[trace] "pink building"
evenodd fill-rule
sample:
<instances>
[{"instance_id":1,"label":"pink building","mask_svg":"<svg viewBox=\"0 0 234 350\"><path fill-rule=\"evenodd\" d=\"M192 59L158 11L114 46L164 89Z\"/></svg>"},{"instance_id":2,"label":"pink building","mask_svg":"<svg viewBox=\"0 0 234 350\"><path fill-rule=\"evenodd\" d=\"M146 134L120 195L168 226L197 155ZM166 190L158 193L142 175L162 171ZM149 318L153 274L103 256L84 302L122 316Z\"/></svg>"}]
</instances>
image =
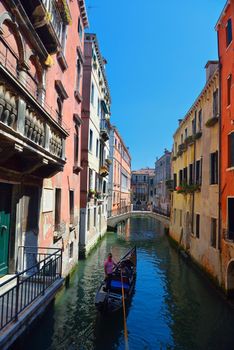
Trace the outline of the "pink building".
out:
<instances>
[{"instance_id":1,"label":"pink building","mask_svg":"<svg viewBox=\"0 0 234 350\"><path fill-rule=\"evenodd\" d=\"M111 168L109 180L109 200L108 204L109 216L113 215L129 210L131 205L131 157L129 151L124 142L119 132L115 126L111 126L110 150Z\"/></svg>"},{"instance_id":2,"label":"pink building","mask_svg":"<svg viewBox=\"0 0 234 350\"><path fill-rule=\"evenodd\" d=\"M0 3L0 72L1 77L0 90L0 142L1 146L0 173L0 198L4 198L0 203L1 222L5 222L4 226L5 234L0 239L0 276L15 271L16 258L22 246L33 246L36 252L41 247L60 247L63 251L63 274L67 274L78 261L78 252L80 191L80 138L83 52L84 44L84 29L88 24L84 1L70 1L22 0L14 7L14 1L4 1Z\"/></svg>"}]
</instances>

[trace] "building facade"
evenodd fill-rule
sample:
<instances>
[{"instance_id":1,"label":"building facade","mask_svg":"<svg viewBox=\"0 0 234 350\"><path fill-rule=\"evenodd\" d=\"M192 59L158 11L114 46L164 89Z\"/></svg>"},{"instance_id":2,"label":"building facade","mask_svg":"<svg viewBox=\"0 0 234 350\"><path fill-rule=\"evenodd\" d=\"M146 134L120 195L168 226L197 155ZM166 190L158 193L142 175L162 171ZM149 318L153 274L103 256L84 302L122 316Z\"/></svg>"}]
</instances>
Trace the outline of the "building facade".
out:
<instances>
[{"instance_id":1,"label":"building facade","mask_svg":"<svg viewBox=\"0 0 234 350\"><path fill-rule=\"evenodd\" d=\"M110 127L110 94L106 76L105 67L106 62L103 58L100 51L97 38L95 34L85 34L85 49L83 81L82 122L82 146L81 163L83 169L81 175L81 211L80 234L80 251L81 255L86 255L99 238L106 232L107 226L108 179L109 173L109 149Z\"/></svg>"},{"instance_id":2,"label":"building facade","mask_svg":"<svg viewBox=\"0 0 234 350\"><path fill-rule=\"evenodd\" d=\"M78 253L80 189L80 128L81 102L79 97L82 93L82 65L84 34L84 29L88 24L84 1L71 2L61 1L54 2L37 0L27 1L17 1L11 0L0 2L0 73L1 77L0 90L0 133L1 145L0 206L2 229L5 235L0 237L0 276L15 271L15 263L21 246L33 246L36 250L41 247L62 247L64 256L63 274L67 274L77 261ZM77 66L79 61L81 66L79 71Z\"/></svg>"},{"instance_id":3,"label":"building facade","mask_svg":"<svg viewBox=\"0 0 234 350\"><path fill-rule=\"evenodd\" d=\"M167 150L165 150L163 156L156 160L155 165L154 193L153 204L153 210L164 215L169 215L170 213L171 197L170 192L168 186L170 184L171 176L171 154L172 153Z\"/></svg>"},{"instance_id":4,"label":"building facade","mask_svg":"<svg viewBox=\"0 0 234 350\"><path fill-rule=\"evenodd\" d=\"M172 193L172 204L171 215L170 234L190 255L212 278L221 283L221 272L219 242L219 188L218 165L219 143L219 75L218 62L214 61L209 61L206 66L206 72L207 80L204 88L184 118L181 120L178 128L174 135L174 142L172 162L172 169L174 184L174 190Z\"/></svg>"},{"instance_id":5,"label":"building facade","mask_svg":"<svg viewBox=\"0 0 234 350\"><path fill-rule=\"evenodd\" d=\"M133 209L136 210L150 210L152 209L153 201L153 195L152 191L154 190L154 183L155 169L146 168L145 169L135 170L137 171L132 171L131 182L132 199Z\"/></svg>"},{"instance_id":6,"label":"building facade","mask_svg":"<svg viewBox=\"0 0 234 350\"><path fill-rule=\"evenodd\" d=\"M234 34L233 30L234 20L234 0L227 1L216 26L218 37L218 49L220 65L221 99L221 114L220 137L220 192L221 214L221 230L220 234L221 238L220 246L222 258L222 285L228 292L233 294L234 290L234 185L234 123L234 97L233 82L234 70L233 63L234 55L233 51L234 47L233 40Z\"/></svg>"},{"instance_id":7,"label":"building facade","mask_svg":"<svg viewBox=\"0 0 234 350\"><path fill-rule=\"evenodd\" d=\"M110 161L111 159L109 182L109 186L108 215L111 216L123 212L130 210L131 202L131 157L129 151L115 126L112 126L110 136Z\"/></svg>"}]
</instances>

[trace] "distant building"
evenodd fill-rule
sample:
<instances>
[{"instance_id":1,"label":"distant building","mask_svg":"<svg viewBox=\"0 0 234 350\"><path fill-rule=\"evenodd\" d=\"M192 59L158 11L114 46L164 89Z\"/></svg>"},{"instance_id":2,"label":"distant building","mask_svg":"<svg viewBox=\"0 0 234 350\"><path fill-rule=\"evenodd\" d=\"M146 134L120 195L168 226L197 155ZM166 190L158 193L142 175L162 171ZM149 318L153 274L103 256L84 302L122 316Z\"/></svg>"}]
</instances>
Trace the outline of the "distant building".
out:
<instances>
[{"instance_id":1,"label":"distant building","mask_svg":"<svg viewBox=\"0 0 234 350\"><path fill-rule=\"evenodd\" d=\"M107 226L107 207L108 193L109 159L110 115L110 94L105 71L105 63L100 51L96 35L87 33L85 36L84 79L83 90L82 113L82 139L81 164L83 169L81 173L81 203L80 240L80 255L86 255L99 238L106 232Z\"/></svg>"},{"instance_id":2,"label":"distant building","mask_svg":"<svg viewBox=\"0 0 234 350\"><path fill-rule=\"evenodd\" d=\"M170 211L170 193L168 187L168 181L170 181L171 177L171 154L172 153L167 150L166 149L163 156L162 156L157 160L156 161L155 165L154 192L153 205L153 209L158 212L167 215L169 215Z\"/></svg>"},{"instance_id":3,"label":"distant building","mask_svg":"<svg viewBox=\"0 0 234 350\"><path fill-rule=\"evenodd\" d=\"M132 194L132 199L133 209L136 210L144 210L151 209L153 204L152 199L153 199L152 192L154 185L153 183L155 174L155 170L151 168L144 168L146 169L135 170L137 171L132 171L131 186Z\"/></svg>"},{"instance_id":4,"label":"distant building","mask_svg":"<svg viewBox=\"0 0 234 350\"><path fill-rule=\"evenodd\" d=\"M109 184L109 188L108 211L110 216L129 210L131 205L131 157L129 151L115 126L112 125L110 135L110 159L111 163L110 167Z\"/></svg>"}]
</instances>

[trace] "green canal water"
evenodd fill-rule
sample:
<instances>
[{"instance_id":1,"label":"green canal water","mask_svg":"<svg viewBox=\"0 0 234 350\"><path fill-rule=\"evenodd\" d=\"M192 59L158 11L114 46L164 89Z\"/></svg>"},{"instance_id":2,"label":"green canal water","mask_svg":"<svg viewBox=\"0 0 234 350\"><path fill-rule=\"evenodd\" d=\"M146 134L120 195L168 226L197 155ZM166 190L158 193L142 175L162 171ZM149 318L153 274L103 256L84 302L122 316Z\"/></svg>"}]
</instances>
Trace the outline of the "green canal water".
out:
<instances>
[{"instance_id":1,"label":"green canal water","mask_svg":"<svg viewBox=\"0 0 234 350\"><path fill-rule=\"evenodd\" d=\"M62 290L56 298L54 304L49 307L46 313L33 327L30 332L13 348L19 350L77 350L93 350L124 349L123 321L121 314L112 319L104 320L97 314L94 305L94 299L96 291L103 277L103 261L110 250L117 261L133 244L137 246L138 261L135 291L127 312L127 324L129 336L129 350L160 349L194 349L228 350L234 349L234 310L217 292L206 279L180 256L177 251L172 248L160 224L152 219L132 218L124 228L117 233L108 233L85 261L80 261L77 269L72 278L69 288Z\"/></svg>"}]
</instances>

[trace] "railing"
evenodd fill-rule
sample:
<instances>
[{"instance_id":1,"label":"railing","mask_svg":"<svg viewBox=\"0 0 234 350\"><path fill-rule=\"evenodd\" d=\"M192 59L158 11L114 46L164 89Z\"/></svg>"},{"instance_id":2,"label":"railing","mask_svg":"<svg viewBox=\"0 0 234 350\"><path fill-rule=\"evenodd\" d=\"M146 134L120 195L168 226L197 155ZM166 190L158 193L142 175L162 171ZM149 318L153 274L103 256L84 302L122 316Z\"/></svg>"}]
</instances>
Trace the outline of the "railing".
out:
<instances>
[{"instance_id":1,"label":"railing","mask_svg":"<svg viewBox=\"0 0 234 350\"><path fill-rule=\"evenodd\" d=\"M62 264L62 253L61 249L50 248L28 247L20 246L18 251L17 268L17 274L0 285L0 330L1 330L13 321L17 321L20 314L39 297L45 293L45 292L56 280L61 278Z\"/></svg>"},{"instance_id":2,"label":"railing","mask_svg":"<svg viewBox=\"0 0 234 350\"><path fill-rule=\"evenodd\" d=\"M42 2L47 12L50 16L50 21L56 34L58 39L60 42L61 44L61 38L62 24L62 20L58 9L54 0L42 0Z\"/></svg>"},{"instance_id":3,"label":"railing","mask_svg":"<svg viewBox=\"0 0 234 350\"><path fill-rule=\"evenodd\" d=\"M108 213L108 218L116 216L123 214L125 214L131 211L131 206L124 206L126 207L118 208L113 210L109 210Z\"/></svg>"}]
</instances>

